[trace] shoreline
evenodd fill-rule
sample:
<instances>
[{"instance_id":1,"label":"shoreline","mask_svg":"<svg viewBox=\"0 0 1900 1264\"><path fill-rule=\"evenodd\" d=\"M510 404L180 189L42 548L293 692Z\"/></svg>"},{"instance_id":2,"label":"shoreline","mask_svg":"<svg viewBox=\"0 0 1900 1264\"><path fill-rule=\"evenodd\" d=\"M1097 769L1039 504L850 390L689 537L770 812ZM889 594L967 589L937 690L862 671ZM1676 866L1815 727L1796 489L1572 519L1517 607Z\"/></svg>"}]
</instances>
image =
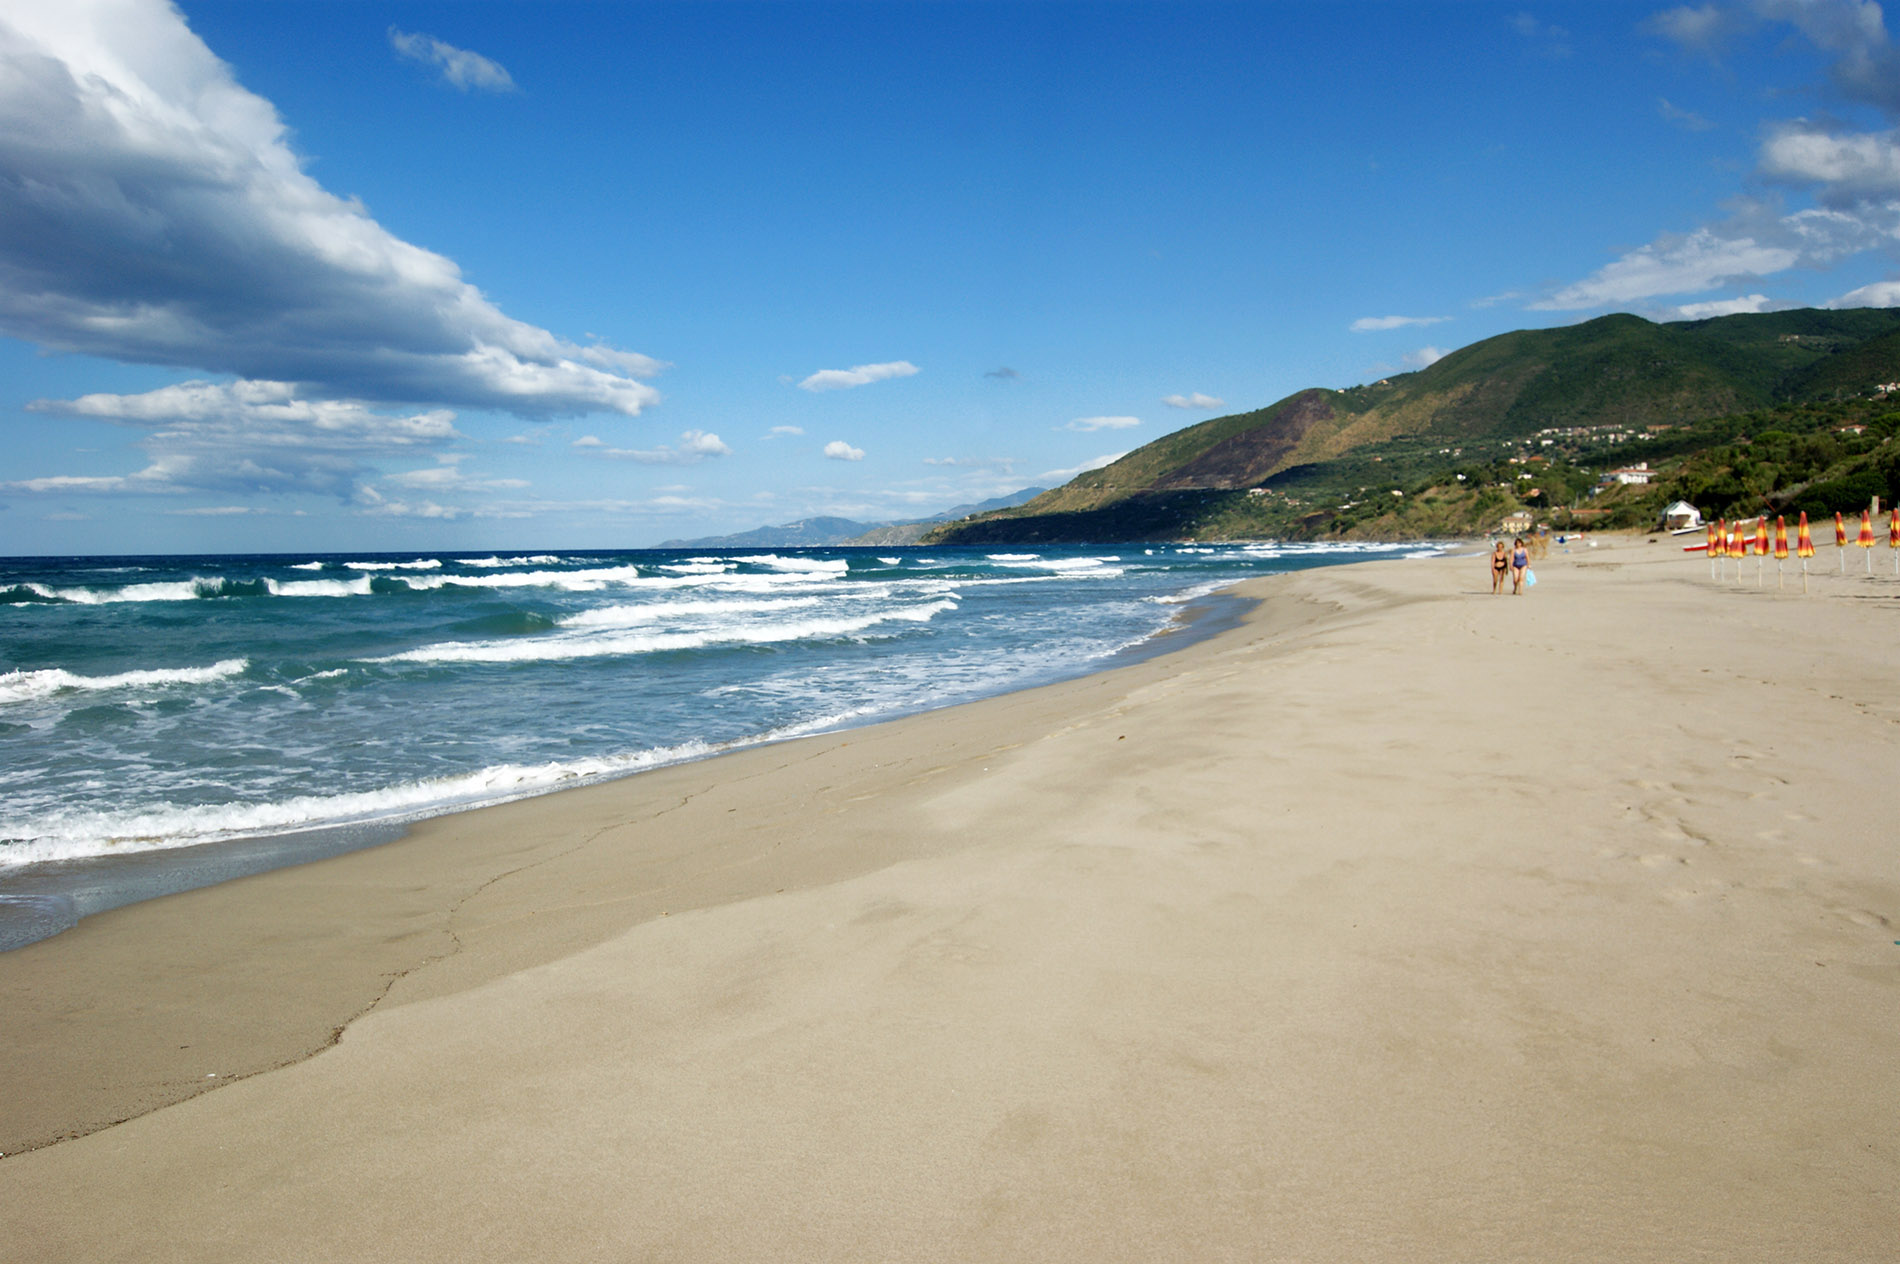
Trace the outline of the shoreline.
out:
<instances>
[{"instance_id":1,"label":"shoreline","mask_svg":"<svg viewBox=\"0 0 1900 1264\"><path fill-rule=\"evenodd\" d=\"M399 841L422 822L646 775L663 768L721 758L739 751L890 722L984 699L964 698L788 737L765 734L724 745L707 753L564 784L556 783L503 798L360 820L317 822L295 829L131 850L117 855L100 855L0 867L0 955L69 931L85 918L125 906ZM1071 673L1009 689L1018 692L1110 670L1177 651L1238 624L1250 602L1229 594L1230 585L1184 600L1164 625L1145 637Z\"/></svg>"},{"instance_id":2,"label":"shoreline","mask_svg":"<svg viewBox=\"0 0 1900 1264\"><path fill-rule=\"evenodd\" d=\"M1900 1249L1885 1192L1899 1179L1900 1081L1886 1019L1900 1000L1900 881L1879 771L1900 757L1900 670L1886 654L1900 583L1850 576L1811 597L1711 584L1701 559L1635 538L1538 562L1543 581L1526 600L1491 598L1472 558L1375 562L1246 581L1259 604L1234 628L1162 657L1035 689L431 821L394 844L120 909L0 959L10 1094L0 1150L101 1130L0 1160L0 1226L65 1258L95 1258L134 1232L162 1258L638 1258L1214 1258L1877 1259Z\"/></svg>"}]
</instances>

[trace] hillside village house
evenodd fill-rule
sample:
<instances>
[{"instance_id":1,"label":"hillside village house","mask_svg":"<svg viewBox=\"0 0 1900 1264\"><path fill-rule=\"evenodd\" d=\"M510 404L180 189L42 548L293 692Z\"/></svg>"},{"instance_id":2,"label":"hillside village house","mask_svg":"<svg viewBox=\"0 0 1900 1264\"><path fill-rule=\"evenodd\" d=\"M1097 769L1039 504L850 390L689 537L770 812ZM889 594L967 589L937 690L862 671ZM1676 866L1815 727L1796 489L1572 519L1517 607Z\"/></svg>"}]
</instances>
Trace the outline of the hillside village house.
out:
<instances>
[{"instance_id":1,"label":"hillside village house","mask_svg":"<svg viewBox=\"0 0 1900 1264\"><path fill-rule=\"evenodd\" d=\"M1499 527L1504 534L1517 535L1530 531L1534 521L1533 516L1529 511L1520 510L1502 517Z\"/></svg>"},{"instance_id":2,"label":"hillside village house","mask_svg":"<svg viewBox=\"0 0 1900 1264\"><path fill-rule=\"evenodd\" d=\"M1637 465L1609 471L1602 476L1602 482L1612 482L1625 485L1647 485L1655 473L1646 462L1639 462Z\"/></svg>"}]
</instances>

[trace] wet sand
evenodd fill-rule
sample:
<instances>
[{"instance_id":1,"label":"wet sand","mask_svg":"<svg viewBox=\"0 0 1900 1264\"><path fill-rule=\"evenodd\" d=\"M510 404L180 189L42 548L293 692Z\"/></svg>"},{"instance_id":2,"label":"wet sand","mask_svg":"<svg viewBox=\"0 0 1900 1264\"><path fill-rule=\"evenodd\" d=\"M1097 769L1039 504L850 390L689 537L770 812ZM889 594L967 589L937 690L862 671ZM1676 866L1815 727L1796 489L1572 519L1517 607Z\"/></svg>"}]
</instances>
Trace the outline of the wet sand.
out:
<instances>
[{"instance_id":1,"label":"wet sand","mask_svg":"<svg viewBox=\"0 0 1900 1264\"><path fill-rule=\"evenodd\" d=\"M661 1259L1878 1260L1899 1257L1900 987L1900 580L1816 572L1813 596L1710 583L1706 561L1636 538L1542 560L1530 595L1491 598L1483 558L1362 564L1249 583L1263 603L1241 626L1185 650L1082 680L427 823L399 843L104 913L0 959L2 1065L0 1159L0 1236L47 1260Z\"/></svg>"}]
</instances>

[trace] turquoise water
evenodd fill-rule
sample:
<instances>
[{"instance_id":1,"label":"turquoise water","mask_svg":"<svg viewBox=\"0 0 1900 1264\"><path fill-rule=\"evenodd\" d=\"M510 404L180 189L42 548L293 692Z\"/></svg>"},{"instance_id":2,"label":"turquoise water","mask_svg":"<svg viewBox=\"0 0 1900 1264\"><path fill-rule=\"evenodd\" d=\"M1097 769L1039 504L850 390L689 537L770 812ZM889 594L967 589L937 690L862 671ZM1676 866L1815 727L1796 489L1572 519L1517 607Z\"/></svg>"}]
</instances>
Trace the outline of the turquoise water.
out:
<instances>
[{"instance_id":1,"label":"turquoise water","mask_svg":"<svg viewBox=\"0 0 1900 1264\"><path fill-rule=\"evenodd\" d=\"M1085 673L1157 635L1191 598L1248 576L1406 552L1393 546L1026 549L1021 553L936 549L445 553L0 560L0 876L57 862L66 873L88 861L329 827L380 825L629 773L748 744L881 719Z\"/></svg>"}]
</instances>

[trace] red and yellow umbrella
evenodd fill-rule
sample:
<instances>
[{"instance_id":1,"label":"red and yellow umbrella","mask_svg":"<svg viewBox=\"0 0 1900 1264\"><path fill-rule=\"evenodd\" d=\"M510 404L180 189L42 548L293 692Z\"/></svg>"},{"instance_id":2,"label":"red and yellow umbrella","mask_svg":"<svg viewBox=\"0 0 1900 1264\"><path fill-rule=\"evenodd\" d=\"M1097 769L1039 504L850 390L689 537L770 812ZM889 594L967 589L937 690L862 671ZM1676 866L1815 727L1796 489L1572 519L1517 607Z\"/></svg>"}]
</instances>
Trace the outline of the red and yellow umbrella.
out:
<instances>
[{"instance_id":1,"label":"red and yellow umbrella","mask_svg":"<svg viewBox=\"0 0 1900 1264\"><path fill-rule=\"evenodd\" d=\"M1895 508L1890 511L1889 540L1890 548L1900 549L1900 508Z\"/></svg>"},{"instance_id":2,"label":"red and yellow umbrella","mask_svg":"<svg viewBox=\"0 0 1900 1264\"><path fill-rule=\"evenodd\" d=\"M1856 545L1865 551L1867 573L1871 576L1871 560L1875 539L1872 526L1870 510L1863 510Z\"/></svg>"},{"instance_id":3,"label":"red and yellow umbrella","mask_svg":"<svg viewBox=\"0 0 1900 1264\"><path fill-rule=\"evenodd\" d=\"M1844 575L1845 554L1844 550L1847 545L1847 535L1841 514L1838 510L1835 514L1835 532L1837 552L1840 570Z\"/></svg>"},{"instance_id":4,"label":"red and yellow umbrella","mask_svg":"<svg viewBox=\"0 0 1900 1264\"><path fill-rule=\"evenodd\" d=\"M1804 559L1815 555L1815 547L1811 537L1811 532L1806 512L1802 511L1799 517L1797 543L1797 555Z\"/></svg>"},{"instance_id":5,"label":"red and yellow umbrella","mask_svg":"<svg viewBox=\"0 0 1900 1264\"><path fill-rule=\"evenodd\" d=\"M1773 553L1778 562L1786 559L1789 555L1789 546L1785 519L1778 515L1775 528Z\"/></svg>"},{"instance_id":6,"label":"red and yellow umbrella","mask_svg":"<svg viewBox=\"0 0 1900 1264\"><path fill-rule=\"evenodd\" d=\"M1727 547L1728 531L1725 519L1718 519L1711 544L1711 555L1722 559L1727 556Z\"/></svg>"},{"instance_id":7,"label":"red and yellow umbrella","mask_svg":"<svg viewBox=\"0 0 1900 1264\"><path fill-rule=\"evenodd\" d=\"M1758 557L1765 557L1769 551L1769 536L1765 516L1758 516L1755 535L1755 552Z\"/></svg>"}]
</instances>

